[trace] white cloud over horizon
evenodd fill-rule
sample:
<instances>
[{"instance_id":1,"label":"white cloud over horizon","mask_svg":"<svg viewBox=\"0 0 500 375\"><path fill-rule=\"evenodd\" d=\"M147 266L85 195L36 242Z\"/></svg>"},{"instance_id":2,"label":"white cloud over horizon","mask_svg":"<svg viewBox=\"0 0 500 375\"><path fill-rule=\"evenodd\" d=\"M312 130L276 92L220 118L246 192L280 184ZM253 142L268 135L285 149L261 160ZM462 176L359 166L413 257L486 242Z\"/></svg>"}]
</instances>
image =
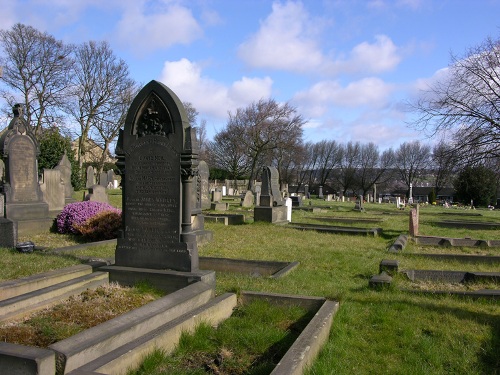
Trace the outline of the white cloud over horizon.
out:
<instances>
[{"instance_id":1,"label":"white cloud over horizon","mask_svg":"<svg viewBox=\"0 0 500 375\"><path fill-rule=\"evenodd\" d=\"M202 112L221 119L227 117L227 112L247 105L262 98L269 98L271 94L273 82L270 77L256 78L242 77L228 86L202 75L202 67L198 64L185 59L177 61L165 61L159 80L165 84L175 92L181 100L191 102L199 112Z\"/></svg>"}]
</instances>

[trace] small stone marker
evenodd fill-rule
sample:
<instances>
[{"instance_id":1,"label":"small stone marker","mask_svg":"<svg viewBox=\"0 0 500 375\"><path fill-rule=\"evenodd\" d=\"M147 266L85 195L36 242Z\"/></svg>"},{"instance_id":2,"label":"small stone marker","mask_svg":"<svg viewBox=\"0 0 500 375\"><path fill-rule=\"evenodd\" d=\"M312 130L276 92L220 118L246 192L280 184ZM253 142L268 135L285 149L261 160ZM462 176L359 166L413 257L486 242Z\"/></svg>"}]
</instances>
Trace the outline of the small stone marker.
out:
<instances>
[{"instance_id":1,"label":"small stone marker","mask_svg":"<svg viewBox=\"0 0 500 375\"><path fill-rule=\"evenodd\" d=\"M53 169L44 169L43 174L43 184L40 185L44 195L44 201L48 203L50 213L54 213L56 215L64 208L65 202L65 186L62 180L60 170Z\"/></svg>"},{"instance_id":2,"label":"small stone marker","mask_svg":"<svg viewBox=\"0 0 500 375\"><path fill-rule=\"evenodd\" d=\"M249 208L253 206L254 204L254 197L251 191L249 190L246 192L241 204L243 208Z\"/></svg>"},{"instance_id":3,"label":"small stone marker","mask_svg":"<svg viewBox=\"0 0 500 375\"><path fill-rule=\"evenodd\" d=\"M84 201L96 201L105 203L109 203L109 201L108 196L106 192L106 188L101 185L97 184L87 189L89 193L85 196Z\"/></svg>"},{"instance_id":4,"label":"small stone marker","mask_svg":"<svg viewBox=\"0 0 500 375\"><path fill-rule=\"evenodd\" d=\"M392 281L392 277L390 276L385 272L381 272L380 274L372 276L369 281L369 287L374 288L385 288L390 286Z\"/></svg>"},{"instance_id":5,"label":"small stone marker","mask_svg":"<svg viewBox=\"0 0 500 375\"><path fill-rule=\"evenodd\" d=\"M418 236L419 218L418 212L418 208L414 208L410 210L409 226L409 230L410 236L414 237Z\"/></svg>"}]
</instances>

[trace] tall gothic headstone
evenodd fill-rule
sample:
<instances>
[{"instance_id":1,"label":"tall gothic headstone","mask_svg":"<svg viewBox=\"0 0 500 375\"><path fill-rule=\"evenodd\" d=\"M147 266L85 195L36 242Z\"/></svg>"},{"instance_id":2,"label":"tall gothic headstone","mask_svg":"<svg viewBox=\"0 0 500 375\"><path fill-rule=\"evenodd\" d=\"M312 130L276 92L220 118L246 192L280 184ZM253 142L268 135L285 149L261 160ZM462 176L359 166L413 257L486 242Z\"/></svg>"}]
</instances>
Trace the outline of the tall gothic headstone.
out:
<instances>
[{"instance_id":1,"label":"tall gothic headstone","mask_svg":"<svg viewBox=\"0 0 500 375\"><path fill-rule=\"evenodd\" d=\"M139 93L134 100L127 115L125 126L119 137L116 153L118 160L117 164L122 175L123 197L123 228L117 244L115 259L115 266L190 272L197 272L199 263L196 236L192 226L193 201L193 180L198 176L198 152L194 129L190 128L185 110L180 100L169 88L157 81L151 81Z\"/></svg>"},{"instance_id":2,"label":"tall gothic headstone","mask_svg":"<svg viewBox=\"0 0 500 375\"><path fill-rule=\"evenodd\" d=\"M262 183L260 198L260 204L254 208L254 221L262 221L274 223L282 223L287 222L287 209L281 196L281 193L279 187L279 174L276 168L271 166L268 166L263 168L261 177Z\"/></svg>"},{"instance_id":3,"label":"tall gothic headstone","mask_svg":"<svg viewBox=\"0 0 500 375\"><path fill-rule=\"evenodd\" d=\"M5 203L5 217L18 223L18 234L23 235L48 230L52 223L48 215L48 204L44 201L38 178L37 156L39 155L39 146L29 124L23 119L22 107L19 103L13 107L14 116L7 129L0 138L0 151L3 156L6 168L4 185Z\"/></svg>"}]
</instances>

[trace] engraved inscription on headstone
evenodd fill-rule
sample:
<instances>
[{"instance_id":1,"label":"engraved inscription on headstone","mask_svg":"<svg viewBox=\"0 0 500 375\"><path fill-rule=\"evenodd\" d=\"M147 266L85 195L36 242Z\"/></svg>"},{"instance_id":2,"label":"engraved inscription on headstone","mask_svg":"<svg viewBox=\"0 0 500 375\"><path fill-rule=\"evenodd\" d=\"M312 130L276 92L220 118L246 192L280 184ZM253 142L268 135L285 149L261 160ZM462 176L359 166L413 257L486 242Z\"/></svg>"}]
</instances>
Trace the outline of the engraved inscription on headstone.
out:
<instances>
[{"instance_id":1,"label":"engraved inscription on headstone","mask_svg":"<svg viewBox=\"0 0 500 375\"><path fill-rule=\"evenodd\" d=\"M11 202L21 202L38 201L36 191L38 184L36 165L36 161L35 146L31 140L26 137L19 136L13 138L10 144L10 151L9 155L10 165L10 184L12 191Z\"/></svg>"}]
</instances>

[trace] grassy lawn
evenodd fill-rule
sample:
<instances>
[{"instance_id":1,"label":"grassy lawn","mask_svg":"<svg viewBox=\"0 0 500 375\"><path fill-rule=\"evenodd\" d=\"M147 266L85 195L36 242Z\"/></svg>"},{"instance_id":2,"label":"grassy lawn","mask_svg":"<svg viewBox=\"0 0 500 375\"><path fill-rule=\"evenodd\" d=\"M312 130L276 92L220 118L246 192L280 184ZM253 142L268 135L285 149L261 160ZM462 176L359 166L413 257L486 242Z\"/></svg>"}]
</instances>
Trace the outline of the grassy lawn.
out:
<instances>
[{"instance_id":1,"label":"grassy lawn","mask_svg":"<svg viewBox=\"0 0 500 375\"><path fill-rule=\"evenodd\" d=\"M334 320L330 338L312 367L307 371L308 375L339 374L500 374L500 305L498 301L470 299L447 295L428 295L400 291L398 287L409 283L398 277L391 289L376 291L368 287L368 279L377 272L381 259L398 259L401 269L430 269L499 272L500 264L467 263L433 260L408 254L422 252L443 252L442 248L426 247L409 243L403 252L396 254L388 253L387 249L401 233L408 233L409 210L397 210L393 204L365 204L365 212L353 212L354 203L325 202L317 200L313 205L323 205L327 211L316 214L305 211L293 211L293 222L319 223L316 217L382 219L375 223L330 223L322 220L322 224L352 226L368 228L381 227L384 233L377 238L301 231L281 226L260 223L235 226L206 223L205 228L214 232L214 241L199 247L199 256L207 256L278 261L299 261L299 267L282 279L261 278L217 272L217 294L229 291L247 290L318 296L340 301L340 308ZM500 211L451 209L430 206L420 208L420 234L447 237L485 239L500 239L500 230L471 230L439 227L436 222L446 220L500 222ZM43 254L18 254L11 250L1 249L0 279L11 279L23 274L41 272L44 268L59 267L78 262L75 257ZM500 255L500 248L473 249L469 248L448 248L445 252ZM114 245L79 251L78 255L113 256ZM33 239L40 246L58 247L57 234ZM231 213L243 213L251 223L253 211L232 206ZM163 372L152 370L151 374ZM499 285L488 285L499 289Z\"/></svg>"}]
</instances>

